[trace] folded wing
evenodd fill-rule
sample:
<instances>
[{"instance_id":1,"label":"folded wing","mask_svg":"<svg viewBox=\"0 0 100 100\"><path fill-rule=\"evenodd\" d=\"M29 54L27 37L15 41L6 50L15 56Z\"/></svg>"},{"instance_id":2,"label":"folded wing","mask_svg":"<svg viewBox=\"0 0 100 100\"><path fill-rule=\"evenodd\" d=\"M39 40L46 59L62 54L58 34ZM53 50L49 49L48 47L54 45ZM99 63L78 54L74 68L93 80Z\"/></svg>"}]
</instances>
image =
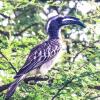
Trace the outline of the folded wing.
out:
<instances>
[{"instance_id":1,"label":"folded wing","mask_svg":"<svg viewBox=\"0 0 100 100\"><path fill-rule=\"evenodd\" d=\"M21 69L19 71L14 78L17 78L29 72L34 69L38 68L42 65L48 61L52 59L57 55L60 50L60 46L58 41L56 40L51 40L47 41L39 45L32 49L25 63Z\"/></svg>"}]
</instances>

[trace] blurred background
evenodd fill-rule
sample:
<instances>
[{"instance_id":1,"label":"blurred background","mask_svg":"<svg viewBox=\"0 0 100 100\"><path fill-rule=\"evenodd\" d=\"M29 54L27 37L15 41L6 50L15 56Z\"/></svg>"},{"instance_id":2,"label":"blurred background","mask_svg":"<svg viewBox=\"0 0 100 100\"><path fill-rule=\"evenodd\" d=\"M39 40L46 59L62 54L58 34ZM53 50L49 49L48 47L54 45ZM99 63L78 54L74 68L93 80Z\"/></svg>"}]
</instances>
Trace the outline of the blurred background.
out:
<instances>
[{"instance_id":1,"label":"blurred background","mask_svg":"<svg viewBox=\"0 0 100 100\"><path fill-rule=\"evenodd\" d=\"M13 81L13 77L16 73L16 69L18 71L24 63L28 54L29 54L31 48L44 41L49 37L46 33L45 29L45 25L48 19L51 17L59 14L73 16L78 18L87 26L84 29L76 25L68 26L63 29L62 32L63 37L66 44L65 53L59 61L55 66L48 74L49 77L51 77L52 81L39 82L40 85L36 84L37 85L32 85L26 84L23 82L17 90L13 97L13 100L100 100L100 1L98 0L43 0L0 0L0 86L9 83ZM3 100L4 94L5 96L6 91L2 91L4 92L0 92L0 100Z\"/></svg>"}]
</instances>

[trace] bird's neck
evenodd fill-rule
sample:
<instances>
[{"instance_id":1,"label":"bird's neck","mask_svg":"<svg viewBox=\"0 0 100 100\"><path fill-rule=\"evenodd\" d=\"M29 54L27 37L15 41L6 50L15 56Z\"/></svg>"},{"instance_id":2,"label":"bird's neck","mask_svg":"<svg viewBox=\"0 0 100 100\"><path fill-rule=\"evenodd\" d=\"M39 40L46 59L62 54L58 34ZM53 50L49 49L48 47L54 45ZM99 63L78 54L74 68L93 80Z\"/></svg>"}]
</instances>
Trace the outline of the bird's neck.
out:
<instances>
[{"instance_id":1,"label":"bird's neck","mask_svg":"<svg viewBox=\"0 0 100 100\"><path fill-rule=\"evenodd\" d=\"M61 39L61 31L59 30L51 30L49 33L49 38L52 39Z\"/></svg>"}]
</instances>

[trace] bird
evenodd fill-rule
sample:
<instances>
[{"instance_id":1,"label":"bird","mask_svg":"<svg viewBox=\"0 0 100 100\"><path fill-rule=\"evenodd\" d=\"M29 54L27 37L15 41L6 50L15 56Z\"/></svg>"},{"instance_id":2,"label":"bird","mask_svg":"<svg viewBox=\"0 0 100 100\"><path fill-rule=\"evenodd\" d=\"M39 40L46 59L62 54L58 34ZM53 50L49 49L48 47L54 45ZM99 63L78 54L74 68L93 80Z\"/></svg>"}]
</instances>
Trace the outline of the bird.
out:
<instances>
[{"instance_id":1,"label":"bird","mask_svg":"<svg viewBox=\"0 0 100 100\"><path fill-rule=\"evenodd\" d=\"M33 48L32 49L29 54L24 64L14 77L14 82L12 82L12 83L9 87L5 96L5 100L9 100L16 90L16 89L22 80L24 80L26 76L30 74L28 73L32 73L34 76L39 75L46 75L51 68L55 65L56 61L56 59L59 59L62 49L62 45L61 32L62 27L65 26L69 25L76 24L80 26L85 28L85 27L84 23L80 21L80 19L75 17L69 16L59 15L55 15L57 16L54 16L48 19L48 20L45 26L46 33L48 34L48 39L46 40L42 43L38 45Z\"/></svg>"}]
</instances>

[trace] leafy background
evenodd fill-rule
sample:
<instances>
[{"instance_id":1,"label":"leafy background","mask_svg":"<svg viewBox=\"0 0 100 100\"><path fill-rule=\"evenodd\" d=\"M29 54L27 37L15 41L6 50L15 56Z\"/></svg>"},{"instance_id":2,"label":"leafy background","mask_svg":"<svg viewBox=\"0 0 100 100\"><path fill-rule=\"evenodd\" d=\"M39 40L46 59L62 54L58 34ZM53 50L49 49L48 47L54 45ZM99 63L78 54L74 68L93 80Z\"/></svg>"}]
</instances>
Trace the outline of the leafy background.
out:
<instances>
[{"instance_id":1,"label":"leafy background","mask_svg":"<svg viewBox=\"0 0 100 100\"><path fill-rule=\"evenodd\" d=\"M30 49L32 48L43 41L47 39L47 35L45 31L45 25L47 21L50 17L58 14L74 16L79 18L85 23L86 27L85 29L80 28L82 27L76 26L70 26L66 27L62 30L62 34L64 38L64 40L66 44L66 52L55 66L48 74L48 76L52 79L51 83L47 81L43 82L39 82L40 85L37 84L33 85L25 84L23 81L20 85L11 99L18 100L55 100L99 100L100 98L100 4L99 0L91 0L87 1L81 0L29 0L1 0L0 3L0 85L3 85L13 81L13 77L16 73L12 66L14 66L17 71L19 70L24 63L26 58L29 53ZM0 100L3 100L6 90L2 92L0 92Z\"/></svg>"}]
</instances>

